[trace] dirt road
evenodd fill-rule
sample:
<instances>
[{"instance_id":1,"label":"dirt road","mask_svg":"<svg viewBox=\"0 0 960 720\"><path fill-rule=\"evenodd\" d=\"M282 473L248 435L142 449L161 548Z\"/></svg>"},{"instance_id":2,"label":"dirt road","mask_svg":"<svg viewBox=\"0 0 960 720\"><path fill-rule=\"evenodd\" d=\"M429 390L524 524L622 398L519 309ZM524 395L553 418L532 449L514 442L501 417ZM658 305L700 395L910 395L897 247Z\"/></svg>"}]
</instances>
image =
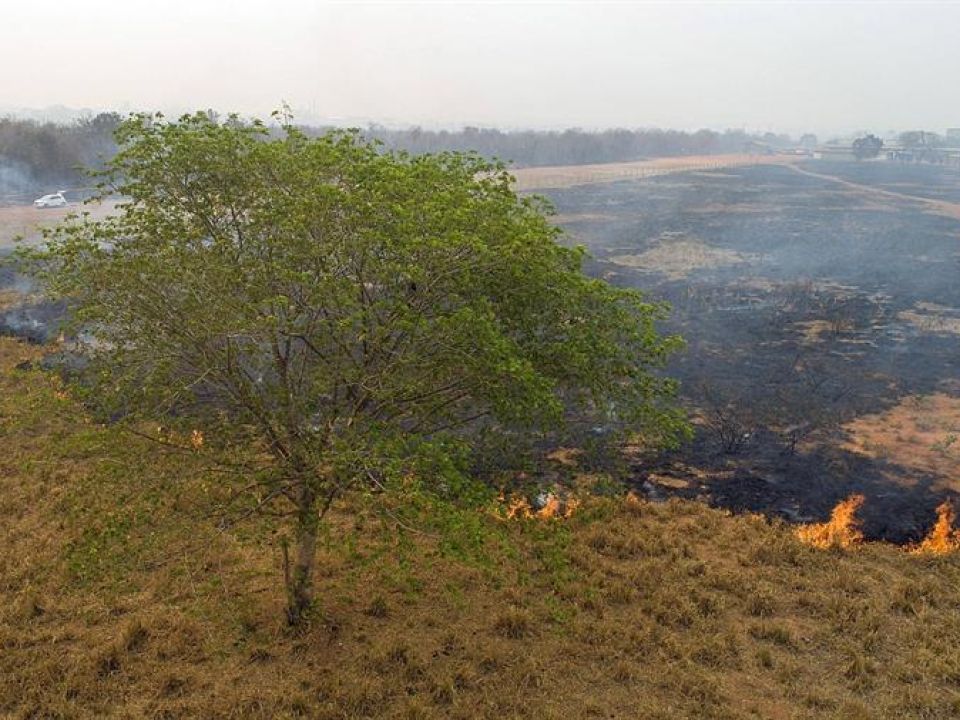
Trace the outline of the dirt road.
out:
<instances>
[{"instance_id":1,"label":"dirt road","mask_svg":"<svg viewBox=\"0 0 960 720\"><path fill-rule=\"evenodd\" d=\"M639 179L674 173L764 164L789 164L796 161L797 157L777 155L768 156L739 154L725 154L660 158L642 161L585 165L534 167L513 170L517 190L524 191L571 187L581 185L604 183L630 179Z\"/></svg>"},{"instance_id":2,"label":"dirt road","mask_svg":"<svg viewBox=\"0 0 960 720\"><path fill-rule=\"evenodd\" d=\"M836 183L866 195L877 196L889 199L904 200L924 205L926 210L932 213L955 219L960 219L960 203L951 202L902 193L872 186L853 182L836 176L815 172L794 164L790 168L803 175Z\"/></svg>"}]
</instances>

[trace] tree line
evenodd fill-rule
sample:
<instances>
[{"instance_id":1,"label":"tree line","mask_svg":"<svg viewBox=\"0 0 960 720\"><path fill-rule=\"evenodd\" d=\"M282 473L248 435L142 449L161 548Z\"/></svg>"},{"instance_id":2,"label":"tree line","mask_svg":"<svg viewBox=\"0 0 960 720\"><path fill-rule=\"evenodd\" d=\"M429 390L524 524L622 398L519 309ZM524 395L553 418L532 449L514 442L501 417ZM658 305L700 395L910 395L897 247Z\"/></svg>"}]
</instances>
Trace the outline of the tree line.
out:
<instances>
[{"instance_id":1,"label":"tree line","mask_svg":"<svg viewBox=\"0 0 960 720\"><path fill-rule=\"evenodd\" d=\"M461 130L391 129L374 125L363 131L365 137L383 142L387 148L418 154L452 151L475 151L485 158L496 158L522 166L567 165L639 160L652 157L752 152L790 147L795 143L789 136L770 133L752 134L742 130L729 130L722 132L704 129L693 132L658 129L612 129L601 131L570 129L559 131L518 130L506 131L489 128L466 127Z\"/></svg>"},{"instance_id":2,"label":"tree line","mask_svg":"<svg viewBox=\"0 0 960 720\"><path fill-rule=\"evenodd\" d=\"M360 132L366 139L382 142L386 149L406 151L414 155L451 151L474 151L486 159L496 158L522 166L585 164L636 160L652 157L765 151L794 145L790 137L771 133L753 134L740 130L690 132L658 129L589 131L580 129L557 131L522 130L516 131L469 127L458 130L394 129L372 125ZM69 123L44 122L8 117L0 118L0 200L30 193L83 186L86 181L82 168L99 168L117 152L114 133L123 119L119 113L105 112ZM300 128L309 136L320 136L333 128Z\"/></svg>"}]
</instances>

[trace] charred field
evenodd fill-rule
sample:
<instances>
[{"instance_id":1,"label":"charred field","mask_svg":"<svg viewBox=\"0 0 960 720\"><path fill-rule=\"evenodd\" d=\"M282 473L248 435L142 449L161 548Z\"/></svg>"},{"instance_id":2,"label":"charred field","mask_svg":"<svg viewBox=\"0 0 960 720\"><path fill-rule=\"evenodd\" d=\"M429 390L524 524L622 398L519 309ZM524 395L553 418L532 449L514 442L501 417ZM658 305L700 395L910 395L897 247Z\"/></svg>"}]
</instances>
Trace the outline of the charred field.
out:
<instances>
[{"instance_id":1,"label":"charred field","mask_svg":"<svg viewBox=\"0 0 960 720\"><path fill-rule=\"evenodd\" d=\"M757 511L799 522L822 518L840 500L856 492L867 496L862 513L867 538L903 543L919 539L933 521L935 506L960 492L955 443L960 427L960 287L958 283L960 178L956 171L934 166L809 161L795 166L754 166L548 191L570 240L589 248L595 273L618 285L636 287L673 307L664 329L684 336L688 347L666 370L681 381L681 395L695 417L696 436L688 446L654 462L635 462L632 481L649 495L696 497L728 509Z\"/></svg>"}]
</instances>

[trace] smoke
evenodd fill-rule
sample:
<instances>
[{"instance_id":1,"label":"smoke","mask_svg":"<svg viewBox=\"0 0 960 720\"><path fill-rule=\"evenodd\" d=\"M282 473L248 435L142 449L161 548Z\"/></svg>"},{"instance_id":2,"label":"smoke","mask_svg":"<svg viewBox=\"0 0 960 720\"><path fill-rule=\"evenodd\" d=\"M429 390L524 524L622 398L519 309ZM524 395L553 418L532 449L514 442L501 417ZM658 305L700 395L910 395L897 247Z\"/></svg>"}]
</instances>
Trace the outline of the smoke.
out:
<instances>
[{"instance_id":1,"label":"smoke","mask_svg":"<svg viewBox=\"0 0 960 720\"><path fill-rule=\"evenodd\" d=\"M62 324L66 317L66 305L61 301L53 301L33 298L29 293L32 289L32 284L27 279L17 278L13 285L5 289L12 289L21 294L22 299L11 305L0 308L0 334L22 338L30 342L45 344L55 339L60 333Z\"/></svg>"},{"instance_id":2,"label":"smoke","mask_svg":"<svg viewBox=\"0 0 960 720\"><path fill-rule=\"evenodd\" d=\"M6 287L16 293L25 296L35 291L36 285L31 279L25 276L17 274L14 274L11 282Z\"/></svg>"},{"instance_id":3,"label":"smoke","mask_svg":"<svg viewBox=\"0 0 960 720\"><path fill-rule=\"evenodd\" d=\"M17 273L9 266L4 267L3 262L8 253L0 252L0 295L7 296L13 295L17 298L9 305L0 304L0 335L10 335L23 338L31 342L44 343L54 338L59 331L59 327L65 316L65 307L63 303L35 299L36 285L31 278Z\"/></svg>"},{"instance_id":4,"label":"smoke","mask_svg":"<svg viewBox=\"0 0 960 720\"><path fill-rule=\"evenodd\" d=\"M26 306L21 306L4 312L0 317L0 335L10 335L22 338L35 343L45 343L53 337L49 324L37 308Z\"/></svg>"},{"instance_id":5,"label":"smoke","mask_svg":"<svg viewBox=\"0 0 960 720\"><path fill-rule=\"evenodd\" d=\"M18 202L31 199L29 198L43 186L25 164L0 156L0 204Z\"/></svg>"}]
</instances>

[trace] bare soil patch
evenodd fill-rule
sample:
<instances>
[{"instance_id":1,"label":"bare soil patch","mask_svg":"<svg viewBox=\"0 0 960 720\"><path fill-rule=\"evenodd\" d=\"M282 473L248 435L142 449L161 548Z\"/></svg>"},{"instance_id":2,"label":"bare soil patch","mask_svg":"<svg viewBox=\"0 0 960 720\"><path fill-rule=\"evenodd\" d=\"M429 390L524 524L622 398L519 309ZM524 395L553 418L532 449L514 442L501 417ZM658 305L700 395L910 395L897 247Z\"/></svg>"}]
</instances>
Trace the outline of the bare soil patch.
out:
<instances>
[{"instance_id":1,"label":"bare soil patch","mask_svg":"<svg viewBox=\"0 0 960 720\"><path fill-rule=\"evenodd\" d=\"M0 250L11 247L17 237L23 237L25 242L38 242L42 236L42 229L52 227L70 215L87 212L95 219L102 219L114 211L118 201L108 200L102 203L92 204L71 204L62 208L52 208L38 209L30 205L0 206Z\"/></svg>"},{"instance_id":2,"label":"bare soil patch","mask_svg":"<svg viewBox=\"0 0 960 720\"><path fill-rule=\"evenodd\" d=\"M695 171L699 173L725 168L771 164L788 164L796 160L786 156L764 156L741 154L672 157L630 162L566 166L520 168L513 171L517 189L523 191L571 187L581 185L612 182L631 179L645 179L669 174Z\"/></svg>"}]
</instances>

